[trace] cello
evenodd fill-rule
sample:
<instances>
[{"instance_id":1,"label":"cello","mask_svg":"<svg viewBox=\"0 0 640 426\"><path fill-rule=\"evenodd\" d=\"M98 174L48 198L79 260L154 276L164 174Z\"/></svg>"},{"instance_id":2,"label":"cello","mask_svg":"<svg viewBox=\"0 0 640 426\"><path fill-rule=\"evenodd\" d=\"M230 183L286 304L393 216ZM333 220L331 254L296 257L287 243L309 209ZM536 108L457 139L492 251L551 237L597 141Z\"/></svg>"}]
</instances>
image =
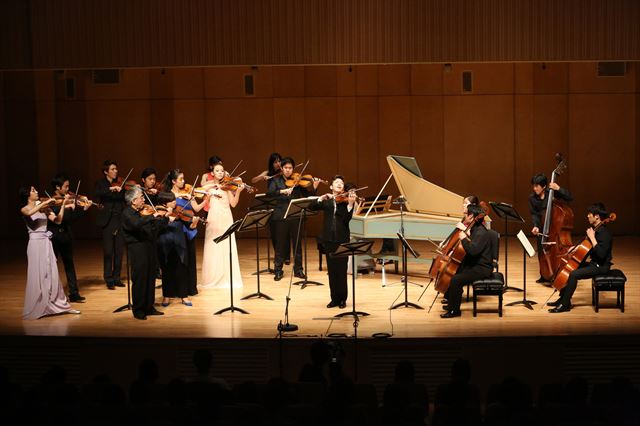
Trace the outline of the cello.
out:
<instances>
[{"instance_id":1,"label":"cello","mask_svg":"<svg viewBox=\"0 0 640 426\"><path fill-rule=\"evenodd\" d=\"M561 265L556 272L552 285L556 290L560 290L566 286L570 273L577 269L587 256L593 247L591 240L587 237L585 237L580 244L576 245L565 257L561 259ZM617 217L615 213L611 213L606 219L600 221L594 229L595 232L602 225L615 221Z\"/></svg>"},{"instance_id":2,"label":"cello","mask_svg":"<svg viewBox=\"0 0 640 426\"><path fill-rule=\"evenodd\" d=\"M433 260L429 272L429 277L435 280L434 288L440 293L445 293L449 288L452 277L456 274L466 255L466 252L463 246L460 237L460 230L456 227L451 234L446 239L440 252ZM470 229L477 223L484 220L488 207L483 201L480 204L484 212L477 216L468 224L463 232L467 233L467 238L471 241L469 234Z\"/></svg>"},{"instance_id":3,"label":"cello","mask_svg":"<svg viewBox=\"0 0 640 426\"><path fill-rule=\"evenodd\" d=\"M573 245L571 238L571 234L573 227L574 215L573 211L565 201L558 199L554 199L554 190L550 188L548 192L547 203L543 223L543 229L541 239L542 250L538 251L540 274L546 281L552 281L556 272L561 265L562 258L565 257ZM557 176L562 174L566 169L566 164L563 159L561 154L557 153L555 157L558 163L551 176L551 183L555 183Z\"/></svg>"}]
</instances>

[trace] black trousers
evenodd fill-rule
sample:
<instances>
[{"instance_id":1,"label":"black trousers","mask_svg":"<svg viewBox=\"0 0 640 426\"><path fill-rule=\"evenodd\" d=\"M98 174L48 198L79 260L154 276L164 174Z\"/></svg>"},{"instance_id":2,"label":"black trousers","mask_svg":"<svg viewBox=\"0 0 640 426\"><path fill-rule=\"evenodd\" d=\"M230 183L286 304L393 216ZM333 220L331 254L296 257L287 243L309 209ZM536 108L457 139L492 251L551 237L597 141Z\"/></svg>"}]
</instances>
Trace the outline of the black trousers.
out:
<instances>
[{"instance_id":1,"label":"black trousers","mask_svg":"<svg viewBox=\"0 0 640 426\"><path fill-rule=\"evenodd\" d=\"M124 250L124 240L122 236L121 225L121 219L120 215L112 215L107 225L102 229L103 239L103 260L104 270L103 275L104 279L107 284L114 283L121 280L122 259Z\"/></svg>"},{"instance_id":2,"label":"black trousers","mask_svg":"<svg viewBox=\"0 0 640 426\"><path fill-rule=\"evenodd\" d=\"M187 244L188 264L187 262L189 280L188 281L187 291L189 296L194 296L198 294L197 285L197 277L196 254L195 237L190 240L187 237Z\"/></svg>"},{"instance_id":3,"label":"black trousers","mask_svg":"<svg viewBox=\"0 0 640 426\"><path fill-rule=\"evenodd\" d=\"M560 303L565 306L569 306L571 302L571 299L577 287L577 281L583 279L593 278L594 276L606 274L610 268L610 264L599 266L593 263L586 263L570 273L566 286L560 290Z\"/></svg>"},{"instance_id":4,"label":"black trousers","mask_svg":"<svg viewBox=\"0 0 640 426\"><path fill-rule=\"evenodd\" d=\"M274 251L274 254L277 249L276 237L277 231L277 225L278 221L276 220L273 220L269 221L269 231L270 237ZM288 244L287 246L286 253L284 258L286 259L284 260L290 260L290 248Z\"/></svg>"},{"instance_id":5,"label":"black trousers","mask_svg":"<svg viewBox=\"0 0 640 426\"><path fill-rule=\"evenodd\" d=\"M487 278L491 275L491 269L483 266L474 266L459 271L453 276L447 293L449 310L458 311L460 308L464 286L472 283L477 280Z\"/></svg>"},{"instance_id":6,"label":"black trousers","mask_svg":"<svg viewBox=\"0 0 640 426\"><path fill-rule=\"evenodd\" d=\"M132 243L128 245L128 259L131 265L132 295L133 315L146 315L154 310L155 291L156 259L156 254L155 243L149 242Z\"/></svg>"},{"instance_id":7,"label":"black trousers","mask_svg":"<svg viewBox=\"0 0 640 426\"><path fill-rule=\"evenodd\" d=\"M303 272L302 257L302 242L298 234L298 230L300 226L300 219L283 220L273 221L274 225L274 234L276 246L275 251L274 267L275 271L282 271L284 260L289 256L290 250L295 250L294 257L294 272Z\"/></svg>"},{"instance_id":8,"label":"black trousers","mask_svg":"<svg viewBox=\"0 0 640 426\"><path fill-rule=\"evenodd\" d=\"M79 295L79 291L73 258L73 247L71 235L67 232L63 230L54 231L54 233L51 240L56 257L61 258L64 266L70 296L75 296Z\"/></svg>"},{"instance_id":9,"label":"black trousers","mask_svg":"<svg viewBox=\"0 0 640 426\"><path fill-rule=\"evenodd\" d=\"M326 261L329 278L330 293L331 297L331 302L336 303L346 302L348 294L347 279L348 257L333 257L331 254L337 249L338 245L331 243L324 243L323 247L326 254Z\"/></svg>"}]
</instances>

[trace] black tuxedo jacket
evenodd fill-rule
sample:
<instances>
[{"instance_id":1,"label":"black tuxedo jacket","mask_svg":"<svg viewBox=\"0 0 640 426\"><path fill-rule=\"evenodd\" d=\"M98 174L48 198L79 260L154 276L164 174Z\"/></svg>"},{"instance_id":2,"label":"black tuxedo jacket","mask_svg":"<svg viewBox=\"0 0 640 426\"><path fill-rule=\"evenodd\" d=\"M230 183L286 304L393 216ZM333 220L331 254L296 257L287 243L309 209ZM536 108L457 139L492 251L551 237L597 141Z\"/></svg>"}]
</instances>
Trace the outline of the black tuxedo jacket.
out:
<instances>
[{"instance_id":1,"label":"black tuxedo jacket","mask_svg":"<svg viewBox=\"0 0 640 426\"><path fill-rule=\"evenodd\" d=\"M350 241L350 234L349 223L352 217L354 209L348 210L348 202L337 203L332 199L319 201L311 205L311 210L320 210L324 211L323 228L321 235L321 241L325 247L330 247L332 252L340 244Z\"/></svg>"},{"instance_id":2,"label":"black tuxedo jacket","mask_svg":"<svg viewBox=\"0 0 640 426\"><path fill-rule=\"evenodd\" d=\"M114 192L110 191L110 183L105 177L96 182L95 189L95 195L99 203L103 204L104 208L98 211L96 221L97 225L103 228L107 226L113 214L120 216L125 206L124 199L124 189L119 192Z\"/></svg>"}]
</instances>

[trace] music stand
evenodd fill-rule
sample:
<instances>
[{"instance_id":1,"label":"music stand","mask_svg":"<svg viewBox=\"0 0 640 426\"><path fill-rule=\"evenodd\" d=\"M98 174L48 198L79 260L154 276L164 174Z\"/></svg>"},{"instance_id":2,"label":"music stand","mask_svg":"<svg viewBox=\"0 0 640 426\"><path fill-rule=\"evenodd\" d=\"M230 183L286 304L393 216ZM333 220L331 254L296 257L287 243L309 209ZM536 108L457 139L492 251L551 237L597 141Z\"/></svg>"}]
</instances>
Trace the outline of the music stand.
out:
<instances>
[{"instance_id":1,"label":"music stand","mask_svg":"<svg viewBox=\"0 0 640 426\"><path fill-rule=\"evenodd\" d=\"M523 248L523 299L513 302L506 304L506 306L512 306L516 305L521 304L528 308L529 310L533 310L532 304L533 305L538 303L532 300L527 300L526 295L526 263L527 255L532 258L535 254L535 250L528 240L522 230L520 230L517 237L521 244Z\"/></svg>"},{"instance_id":2,"label":"music stand","mask_svg":"<svg viewBox=\"0 0 640 426\"><path fill-rule=\"evenodd\" d=\"M402 235L404 237L404 206L406 203L405 197L401 195L397 199L393 201L393 204L399 205L400 211L400 231L398 235ZM383 284L383 287L386 287L404 283L404 281L408 279L408 273L406 273L408 266L405 262L407 258L406 256L406 252L403 245L403 252L402 256L403 260L403 275L400 281L389 284ZM421 284L409 281L408 283L419 287L423 287ZM397 272L397 264L396 266L396 274Z\"/></svg>"},{"instance_id":3,"label":"music stand","mask_svg":"<svg viewBox=\"0 0 640 426\"><path fill-rule=\"evenodd\" d=\"M414 258L418 258L421 255L415 251L401 233L396 233L401 242L403 246L403 264L406 266L403 268L404 282L404 286L405 300L389 308L391 310L401 307L412 307L418 309L424 309L420 305L408 301L408 269L406 268L407 258L407 252L410 252Z\"/></svg>"},{"instance_id":4,"label":"music stand","mask_svg":"<svg viewBox=\"0 0 640 426\"><path fill-rule=\"evenodd\" d=\"M522 292L522 289L508 286L508 221L519 222L524 223L525 221L518 213L512 205L501 202L489 202L489 203L494 211L500 218L504 219L504 266L505 292L509 290L519 291Z\"/></svg>"},{"instance_id":5,"label":"music stand","mask_svg":"<svg viewBox=\"0 0 640 426\"><path fill-rule=\"evenodd\" d=\"M369 253L373 244L373 241L363 240L365 241L358 241L350 243L343 243L339 245L335 252L329 255L333 257L351 257L352 267L352 312L346 312L335 315L335 317L353 316L357 321L359 316L367 316L370 314L368 313L356 310L356 295L355 290L356 276L355 255L364 255Z\"/></svg>"},{"instance_id":6,"label":"music stand","mask_svg":"<svg viewBox=\"0 0 640 426\"><path fill-rule=\"evenodd\" d=\"M297 236L298 241L301 233L304 253L304 269L305 279L291 283L294 285L301 285L301 289L307 288L305 287L311 284L320 286L325 284L316 281L308 280L307 255L306 232L306 217L309 216L316 215L318 211L311 210L310 207L312 204L317 203L318 197L309 197L291 200L284 216L284 220L291 218L300 218L301 224L300 231ZM293 256L295 260L296 254L294 251Z\"/></svg>"},{"instance_id":7,"label":"music stand","mask_svg":"<svg viewBox=\"0 0 640 426\"><path fill-rule=\"evenodd\" d=\"M230 283L230 306L222 309L214 313L214 315L218 315L223 313L229 311L233 312L238 311L244 314L249 314L246 310L234 306L233 289L233 276L232 253L232 241L234 240L229 239L229 257ZM223 234L213 240L217 244L223 241L228 238L241 227L242 223L245 219L239 219L232 224Z\"/></svg>"},{"instance_id":8,"label":"music stand","mask_svg":"<svg viewBox=\"0 0 640 426\"><path fill-rule=\"evenodd\" d=\"M240 227L236 232L241 232L251 230L251 228L255 229L256 239L256 265L257 291L240 299L243 300L254 298L263 298L268 300L272 300L274 299L260 291L260 268L259 245L258 234L260 229L265 227L271 219L274 210L260 210L248 212L244 218Z\"/></svg>"},{"instance_id":9,"label":"music stand","mask_svg":"<svg viewBox=\"0 0 640 426\"><path fill-rule=\"evenodd\" d=\"M249 211L270 210L274 209L276 203L276 199L272 196L265 194L256 194L254 198L253 203L249 208ZM253 276L259 273L269 273L274 274L275 272L270 265L270 260L271 234L270 229L267 229L269 236L267 247L267 269L262 269L252 273Z\"/></svg>"}]
</instances>

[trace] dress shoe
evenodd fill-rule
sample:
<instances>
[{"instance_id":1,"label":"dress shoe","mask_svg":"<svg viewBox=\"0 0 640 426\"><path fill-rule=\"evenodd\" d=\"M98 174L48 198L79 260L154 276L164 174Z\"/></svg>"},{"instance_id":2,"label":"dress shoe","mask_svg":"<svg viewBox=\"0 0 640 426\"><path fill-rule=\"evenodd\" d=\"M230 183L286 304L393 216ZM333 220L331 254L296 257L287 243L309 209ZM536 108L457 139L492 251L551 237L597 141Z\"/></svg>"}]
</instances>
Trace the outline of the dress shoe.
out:
<instances>
[{"instance_id":1,"label":"dress shoe","mask_svg":"<svg viewBox=\"0 0 640 426\"><path fill-rule=\"evenodd\" d=\"M81 311L75 309L71 309L66 312L66 313L71 314L81 314Z\"/></svg>"},{"instance_id":2,"label":"dress shoe","mask_svg":"<svg viewBox=\"0 0 640 426\"><path fill-rule=\"evenodd\" d=\"M340 304L341 303L332 301L326 305L327 308L331 308L336 307L340 305Z\"/></svg>"},{"instance_id":3,"label":"dress shoe","mask_svg":"<svg viewBox=\"0 0 640 426\"><path fill-rule=\"evenodd\" d=\"M290 259L288 259L284 261L285 266L286 265L290 265Z\"/></svg>"},{"instance_id":4,"label":"dress shoe","mask_svg":"<svg viewBox=\"0 0 640 426\"><path fill-rule=\"evenodd\" d=\"M457 310L450 310L440 315L441 318L449 318L460 317L461 315L461 311Z\"/></svg>"},{"instance_id":5,"label":"dress shoe","mask_svg":"<svg viewBox=\"0 0 640 426\"><path fill-rule=\"evenodd\" d=\"M143 314L139 314L135 313L133 315L135 319L142 320L146 320L147 318L147 316Z\"/></svg>"},{"instance_id":6,"label":"dress shoe","mask_svg":"<svg viewBox=\"0 0 640 426\"><path fill-rule=\"evenodd\" d=\"M185 301L183 299L181 303L186 306L190 307L193 306L192 302L190 301Z\"/></svg>"},{"instance_id":7,"label":"dress shoe","mask_svg":"<svg viewBox=\"0 0 640 426\"><path fill-rule=\"evenodd\" d=\"M447 311L451 310L450 309L448 305L443 305L442 308L442 310Z\"/></svg>"},{"instance_id":8,"label":"dress shoe","mask_svg":"<svg viewBox=\"0 0 640 426\"><path fill-rule=\"evenodd\" d=\"M536 280L536 283L549 283L550 281L541 276Z\"/></svg>"},{"instance_id":9,"label":"dress shoe","mask_svg":"<svg viewBox=\"0 0 640 426\"><path fill-rule=\"evenodd\" d=\"M155 309L147 313L147 316L155 316L164 315L164 312L159 311Z\"/></svg>"},{"instance_id":10,"label":"dress shoe","mask_svg":"<svg viewBox=\"0 0 640 426\"><path fill-rule=\"evenodd\" d=\"M119 280L115 282L114 281L114 285L117 287L125 287L125 284L123 283Z\"/></svg>"},{"instance_id":11,"label":"dress shoe","mask_svg":"<svg viewBox=\"0 0 640 426\"><path fill-rule=\"evenodd\" d=\"M110 290L115 290L115 286L114 284L110 282L111 283L107 283L107 289Z\"/></svg>"},{"instance_id":12,"label":"dress shoe","mask_svg":"<svg viewBox=\"0 0 640 426\"><path fill-rule=\"evenodd\" d=\"M294 275L296 278L305 279L307 278L305 273L302 271L298 271L294 273Z\"/></svg>"},{"instance_id":13,"label":"dress shoe","mask_svg":"<svg viewBox=\"0 0 640 426\"><path fill-rule=\"evenodd\" d=\"M342 309L346 308L346 303L347 302L344 301L340 302L340 303L338 307L340 308L338 309Z\"/></svg>"},{"instance_id":14,"label":"dress shoe","mask_svg":"<svg viewBox=\"0 0 640 426\"><path fill-rule=\"evenodd\" d=\"M441 298L441 302L443 305L447 305L448 303L448 299L444 298L442 300Z\"/></svg>"},{"instance_id":15,"label":"dress shoe","mask_svg":"<svg viewBox=\"0 0 640 426\"><path fill-rule=\"evenodd\" d=\"M569 312L571 309L571 305L567 305L559 304L559 305L553 308L548 310L550 313L554 313Z\"/></svg>"},{"instance_id":16,"label":"dress shoe","mask_svg":"<svg viewBox=\"0 0 640 426\"><path fill-rule=\"evenodd\" d=\"M283 277L283 271L276 271L274 275L274 281L280 281Z\"/></svg>"},{"instance_id":17,"label":"dress shoe","mask_svg":"<svg viewBox=\"0 0 640 426\"><path fill-rule=\"evenodd\" d=\"M73 303L82 303L87 299L78 294L73 294L69 296L69 301Z\"/></svg>"},{"instance_id":18,"label":"dress shoe","mask_svg":"<svg viewBox=\"0 0 640 426\"><path fill-rule=\"evenodd\" d=\"M170 303L171 302L163 302L165 301L161 302L161 306L166 307L168 307Z\"/></svg>"},{"instance_id":19,"label":"dress shoe","mask_svg":"<svg viewBox=\"0 0 640 426\"><path fill-rule=\"evenodd\" d=\"M547 303L547 306L556 307L561 304L561 302L559 298L558 300L550 302Z\"/></svg>"}]
</instances>

